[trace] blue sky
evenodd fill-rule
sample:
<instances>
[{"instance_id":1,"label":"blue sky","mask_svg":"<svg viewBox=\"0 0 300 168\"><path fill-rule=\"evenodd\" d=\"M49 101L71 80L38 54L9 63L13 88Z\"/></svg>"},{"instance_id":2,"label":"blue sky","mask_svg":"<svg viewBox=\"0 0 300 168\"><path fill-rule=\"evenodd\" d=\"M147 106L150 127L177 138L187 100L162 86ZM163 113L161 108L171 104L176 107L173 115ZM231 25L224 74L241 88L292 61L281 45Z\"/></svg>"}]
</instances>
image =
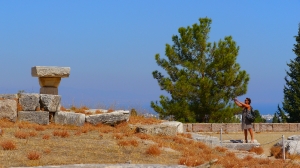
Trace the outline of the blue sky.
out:
<instances>
[{"instance_id":1,"label":"blue sky","mask_svg":"<svg viewBox=\"0 0 300 168\"><path fill-rule=\"evenodd\" d=\"M151 111L149 102L159 100L159 95L167 94L160 90L156 80L152 76L152 71L156 70L163 71L155 62L154 56L157 52L164 58L165 43L172 44L171 37L178 33L178 27L186 27L198 22L199 17L208 17L212 19L210 38L211 42L219 40L230 34L240 48L237 60L242 70L246 70L250 76L247 94L238 98L242 101L246 96L251 98L254 109L258 109L262 114L273 114L277 109L277 104L281 104L283 97L284 78L288 69L287 64L296 57L292 50L300 21L300 1L295 0L283 1L272 0L260 1L240 1L236 0L226 1L207 0L199 1L176 1L172 0L156 1L145 0L115 1L72 1L68 0L60 1L9 0L0 2L0 42L1 76L0 94L11 93L17 93L19 89L31 93L38 93L40 88L37 78L31 76L31 66L62 66L71 67L70 77L62 79L59 88L59 93L62 97L62 102L65 107L72 104L99 107L106 107L113 106L125 109L136 108L141 111L146 110Z\"/></svg>"}]
</instances>

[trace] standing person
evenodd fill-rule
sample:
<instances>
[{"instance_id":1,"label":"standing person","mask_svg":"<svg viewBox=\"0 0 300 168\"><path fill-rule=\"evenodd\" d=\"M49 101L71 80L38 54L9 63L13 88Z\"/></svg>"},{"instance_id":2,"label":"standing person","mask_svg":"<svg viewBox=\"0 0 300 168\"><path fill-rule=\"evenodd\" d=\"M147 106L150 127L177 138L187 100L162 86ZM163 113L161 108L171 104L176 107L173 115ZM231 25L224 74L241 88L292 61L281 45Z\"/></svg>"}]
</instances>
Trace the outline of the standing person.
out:
<instances>
[{"instance_id":1,"label":"standing person","mask_svg":"<svg viewBox=\"0 0 300 168\"><path fill-rule=\"evenodd\" d=\"M243 108L242 117L242 129L244 130L245 142L248 143L247 134L247 130L249 131L251 138L251 139L250 143L254 143L254 136L252 122L249 121L246 117L247 113L250 113L251 112L251 108L253 108L249 105L251 104L251 100L250 98L246 98L244 103L241 102L235 98L234 101L236 105L242 108Z\"/></svg>"}]
</instances>

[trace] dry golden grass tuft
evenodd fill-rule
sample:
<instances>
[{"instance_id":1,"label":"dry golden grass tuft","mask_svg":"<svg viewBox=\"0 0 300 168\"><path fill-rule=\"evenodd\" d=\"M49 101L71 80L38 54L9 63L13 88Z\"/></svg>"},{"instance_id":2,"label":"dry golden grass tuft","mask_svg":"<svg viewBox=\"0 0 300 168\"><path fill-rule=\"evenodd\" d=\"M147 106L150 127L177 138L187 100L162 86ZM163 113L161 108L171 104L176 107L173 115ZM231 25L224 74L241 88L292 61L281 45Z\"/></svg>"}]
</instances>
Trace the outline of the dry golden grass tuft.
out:
<instances>
[{"instance_id":1,"label":"dry golden grass tuft","mask_svg":"<svg viewBox=\"0 0 300 168\"><path fill-rule=\"evenodd\" d=\"M60 109L60 111L67 111L67 109L63 106L61 106Z\"/></svg>"},{"instance_id":2,"label":"dry golden grass tuft","mask_svg":"<svg viewBox=\"0 0 300 168\"><path fill-rule=\"evenodd\" d=\"M162 123L162 121L155 118L147 118L143 116L139 116L140 115L136 116L131 116L129 122L129 124L143 124L148 125Z\"/></svg>"},{"instance_id":3,"label":"dry golden grass tuft","mask_svg":"<svg viewBox=\"0 0 300 168\"><path fill-rule=\"evenodd\" d=\"M95 114L102 114L104 113L99 110L97 110L96 109Z\"/></svg>"},{"instance_id":4,"label":"dry golden grass tuft","mask_svg":"<svg viewBox=\"0 0 300 168\"><path fill-rule=\"evenodd\" d=\"M155 156L159 156L161 153L161 151L158 145L152 145L146 150L146 154Z\"/></svg>"},{"instance_id":5,"label":"dry golden grass tuft","mask_svg":"<svg viewBox=\"0 0 300 168\"><path fill-rule=\"evenodd\" d=\"M29 137L29 133L21 131L16 131L14 134L15 137L21 139L27 139Z\"/></svg>"},{"instance_id":6,"label":"dry golden grass tuft","mask_svg":"<svg viewBox=\"0 0 300 168\"><path fill-rule=\"evenodd\" d=\"M23 108L21 104L17 103L17 111L23 111Z\"/></svg>"},{"instance_id":7,"label":"dry golden grass tuft","mask_svg":"<svg viewBox=\"0 0 300 168\"><path fill-rule=\"evenodd\" d=\"M52 153L51 152L51 149L49 148L47 148L43 150L43 153L48 154Z\"/></svg>"},{"instance_id":8,"label":"dry golden grass tuft","mask_svg":"<svg viewBox=\"0 0 300 168\"><path fill-rule=\"evenodd\" d=\"M4 130L0 129L0 136L3 136L4 132Z\"/></svg>"},{"instance_id":9,"label":"dry golden grass tuft","mask_svg":"<svg viewBox=\"0 0 300 168\"><path fill-rule=\"evenodd\" d=\"M48 134L44 134L46 135L43 135L42 139L49 140L50 139L50 135Z\"/></svg>"},{"instance_id":10,"label":"dry golden grass tuft","mask_svg":"<svg viewBox=\"0 0 300 168\"><path fill-rule=\"evenodd\" d=\"M273 156L278 159L278 158L282 158L283 157L282 152L282 148L279 146L274 146L270 149L270 153L272 157Z\"/></svg>"},{"instance_id":11,"label":"dry golden grass tuft","mask_svg":"<svg viewBox=\"0 0 300 168\"><path fill-rule=\"evenodd\" d=\"M226 152L227 150L227 148L218 146L217 145L214 149L219 152Z\"/></svg>"},{"instance_id":12,"label":"dry golden grass tuft","mask_svg":"<svg viewBox=\"0 0 300 168\"><path fill-rule=\"evenodd\" d=\"M185 165L190 167L194 167L202 164L205 162L201 159L201 156L198 156L194 155L196 156L192 156L184 157L180 158L179 163L181 165Z\"/></svg>"},{"instance_id":13,"label":"dry golden grass tuft","mask_svg":"<svg viewBox=\"0 0 300 168\"><path fill-rule=\"evenodd\" d=\"M149 139L152 137L150 135L142 133L135 133L134 136L139 137L141 139Z\"/></svg>"},{"instance_id":14,"label":"dry golden grass tuft","mask_svg":"<svg viewBox=\"0 0 300 168\"><path fill-rule=\"evenodd\" d=\"M190 139L192 139L192 135L189 133L180 133L176 135L178 135L178 136Z\"/></svg>"},{"instance_id":15,"label":"dry golden grass tuft","mask_svg":"<svg viewBox=\"0 0 300 168\"><path fill-rule=\"evenodd\" d=\"M39 160L41 158L41 154L39 152L35 151L32 151L27 153L27 158L30 160Z\"/></svg>"},{"instance_id":16,"label":"dry golden grass tuft","mask_svg":"<svg viewBox=\"0 0 300 168\"><path fill-rule=\"evenodd\" d=\"M30 137L34 137L37 136L37 132L35 131L30 131L29 134Z\"/></svg>"},{"instance_id":17,"label":"dry golden grass tuft","mask_svg":"<svg viewBox=\"0 0 300 168\"><path fill-rule=\"evenodd\" d=\"M123 139L124 135L120 133L114 133L113 136L114 138L119 140Z\"/></svg>"},{"instance_id":18,"label":"dry golden grass tuft","mask_svg":"<svg viewBox=\"0 0 300 168\"><path fill-rule=\"evenodd\" d=\"M70 136L67 130L60 130L62 131L58 130L54 130L53 132L53 136L57 136L63 138L69 137Z\"/></svg>"},{"instance_id":19,"label":"dry golden grass tuft","mask_svg":"<svg viewBox=\"0 0 300 168\"><path fill-rule=\"evenodd\" d=\"M263 148L259 146L260 147L252 147L249 151L249 152L253 152L260 155L261 154L265 153L264 152Z\"/></svg>"},{"instance_id":20,"label":"dry golden grass tuft","mask_svg":"<svg viewBox=\"0 0 300 168\"><path fill-rule=\"evenodd\" d=\"M3 150L12 150L16 149L16 145L14 141L10 140L6 140L1 142L1 147L2 145Z\"/></svg>"},{"instance_id":21,"label":"dry golden grass tuft","mask_svg":"<svg viewBox=\"0 0 300 168\"><path fill-rule=\"evenodd\" d=\"M37 131L44 131L46 129L45 126L37 125L33 127L35 128L34 129Z\"/></svg>"},{"instance_id":22,"label":"dry golden grass tuft","mask_svg":"<svg viewBox=\"0 0 300 168\"><path fill-rule=\"evenodd\" d=\"M134 140L122 140L118 141L117 145L118 144L120 146L132 146L137 147L139 145L138 141L137 141L133 139Z\"/></svg>"}]
</instances>

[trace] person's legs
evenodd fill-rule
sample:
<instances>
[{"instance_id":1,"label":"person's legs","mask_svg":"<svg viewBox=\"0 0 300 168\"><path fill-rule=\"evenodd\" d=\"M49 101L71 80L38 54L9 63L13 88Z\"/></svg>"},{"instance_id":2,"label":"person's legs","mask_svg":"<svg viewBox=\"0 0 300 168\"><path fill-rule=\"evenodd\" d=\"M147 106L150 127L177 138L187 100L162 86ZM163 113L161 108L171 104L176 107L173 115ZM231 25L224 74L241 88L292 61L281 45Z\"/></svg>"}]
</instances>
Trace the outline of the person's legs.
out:
<instances>
[{"instance_id":1,"label":"person's legs","mask_svg":"<svg viewBox=\"0 0 300 168\"><path fill-rule=\"evenodd\" d=\"M247 129L244 129L245 142L248 143L247 136Z\"/></svg>"},{"instance_id":2,"label":"person's legs","mask_svg":"<svg viewBox=\"0 0 300 168\"><path fill-rule=\"evenodd\" d=\"M255 142L254 141L254 135L253 130L254 129L250 128L248 130L250 134L251 138L251 143Z\"/></svg>"}]
</instances>

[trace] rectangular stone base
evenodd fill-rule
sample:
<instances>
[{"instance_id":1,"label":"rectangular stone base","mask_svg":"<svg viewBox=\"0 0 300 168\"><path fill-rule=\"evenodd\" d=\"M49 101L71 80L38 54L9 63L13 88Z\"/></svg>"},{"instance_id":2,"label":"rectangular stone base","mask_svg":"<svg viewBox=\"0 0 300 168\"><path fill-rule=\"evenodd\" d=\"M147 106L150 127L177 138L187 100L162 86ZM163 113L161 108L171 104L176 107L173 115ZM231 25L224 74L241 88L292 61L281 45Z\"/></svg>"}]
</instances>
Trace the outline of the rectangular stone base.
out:
<instances>
[{"instance_id":1,"label":"rectangular stone base","mask_svg":"<svg viewBox=\"0 0 300 168\"><path fill-rule=\"evenodd\" d=\"M47 94L58 95L58 88L52 87L41 87L40 90L40 94Z\"/></svg>"},{"instance_id":2,"label":"rectangular stone base","mask_svg":"<svg viewBox=\"0 0 300 168\"><path fill-rule=\"evenodd\" d=\"M19 111L18 114L18 120L21 121L27 121L33 123L41 124L44 125L48 125L49 123L49 112L43 111Z\"/></svg>"}]
</instances>

